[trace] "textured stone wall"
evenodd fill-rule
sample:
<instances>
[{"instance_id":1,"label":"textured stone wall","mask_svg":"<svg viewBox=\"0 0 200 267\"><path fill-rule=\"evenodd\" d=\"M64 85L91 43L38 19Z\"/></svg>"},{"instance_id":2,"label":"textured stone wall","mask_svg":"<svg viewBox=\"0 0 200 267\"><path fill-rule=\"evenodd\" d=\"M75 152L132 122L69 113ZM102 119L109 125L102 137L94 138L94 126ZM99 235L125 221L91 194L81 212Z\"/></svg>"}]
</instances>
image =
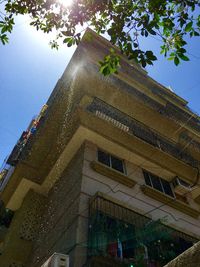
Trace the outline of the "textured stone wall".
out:
<instances>
[{"instance_id":1,"label":"textured stone wall","mask_svg":"<svg viewBox=\"0 0 200 267\"><path fill-rule=\"evenodd\" d=\"M163 267L196 267L200 266L200 242L197 243L189 249L183 253L166 265Z\"/></svg>"},{"instance_id":2,"label":"textured stone wall","mask_svg":"<svg viewBox=\"0 0 200 267\"><path fill-rule=\"evenodd\" d=\"M41 216L43 211L43 207L45 202L45 198L43 196L39 195L33 191L29 191L24 200L20 209L16 211L2 247L2 253L0 257L0 267L25 267L26 263L29 258L32 247L33 242L36 237L36 233L38 232Z\"/></svg>"},{"instance_id":3,"label":"textured stone wall","mask_svg":"<svg viewBox=\"0 0 200 267\"><path fill-rule=\"evenodd\" d=\"M33 191L30 191L30 196L26 202L25 202L24 206L26 206L26 209L24 209L23 214L23 220L20 226L19 233L20 239L26 240L29 241L35 241L38 230L43 212L44 206L46 199L46 198L39 195Z\"/></svg>"},{"instance_id":4,"label":"textured stone wall","mask_svg":"<svg viewBox=\"0 0 200 267\"><path fill-rule=\"evenodd\" d=\"M74 260L76 253L77 234L79 222L79 213L80 195L82 174L83 154L83 148L81 148L74 157L69 164L58 181L55 184L49 193L40 226L36 242L35 242L33 250L31 259L27 266L30 267L40 267L46 260L50 256L55 252L66 254L70 254L70 265L74 267L79 265L75 264Z\"/></svg>"}]
</instances>

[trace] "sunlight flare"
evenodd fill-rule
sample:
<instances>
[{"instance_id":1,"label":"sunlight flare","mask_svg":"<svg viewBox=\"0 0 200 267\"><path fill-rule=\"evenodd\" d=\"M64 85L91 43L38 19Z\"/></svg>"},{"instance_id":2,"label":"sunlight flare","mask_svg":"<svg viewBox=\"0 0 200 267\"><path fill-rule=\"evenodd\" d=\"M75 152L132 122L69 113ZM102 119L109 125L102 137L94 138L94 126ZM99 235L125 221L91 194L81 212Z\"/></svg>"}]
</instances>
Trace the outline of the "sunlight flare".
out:
<instances>
[{"instance_id":1,"label":"sunlight flare","mask_svg":"<svg viewBox=\"0 0 200 267\"><path fill-rule=\"evenodd\" d=\"M58 0L60 4L61 4L66 7L69 7L71 4L72 6L73 0Z\"/></svg>"}]
</instances>

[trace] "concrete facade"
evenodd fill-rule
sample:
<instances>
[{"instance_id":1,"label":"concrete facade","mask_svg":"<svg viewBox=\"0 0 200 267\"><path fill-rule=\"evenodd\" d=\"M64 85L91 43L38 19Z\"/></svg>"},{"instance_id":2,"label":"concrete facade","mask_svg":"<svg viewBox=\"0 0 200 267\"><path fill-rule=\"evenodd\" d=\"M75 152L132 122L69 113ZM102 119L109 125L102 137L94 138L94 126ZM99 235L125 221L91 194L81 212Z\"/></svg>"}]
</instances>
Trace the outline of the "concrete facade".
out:
<instances>
[{"instance_id":1,"label":"concrete facade","mask_svg":"<svg viewBox=\"0 0 200 267\"><path fill-rule=\"evenodd\" d=\"M89 238L92 225L91 214L92 205L91 200L98 194L107 201L128 214L137 216L141 215L142 220L154 221L163 220L165 225L176 232L176 236L187 238L192 242L200 239L199 201L200 197L199 174L200 146L200 136L199 117L190 111L187 106L187 102L149 77L143 69L122 58L120 74L103 77L98 71L97 62L109 51L110 45L107 41L88 30L86 34L90 34L93 38L90 42L84 37L62 77L58 82L47 103L48 107L46 114L41 118L36 133L30 136L25 146L20 151L17 160L13 161L13 151L10 156L9 163L14 166L14 170L7 184L1 191L0 196L7 208L13 210L15 214L4 238L0 240L1 253L0 258L0 267L40 267L54 252L68 254L70 258L70 267L96 266L89 254ZM176 176L190 184L191 190L181 198L177 196L173 198L146 184L143 169L171 183ZM123 173L100 163L97 156L99 149L123 161ZM105 205L98 212L105 213L111 217L118 212L110 210ZM101 263L100 266L120 266L121 262L115 259L115 263ZM120 213L117 220L124 221Z\"/></svg>"}]
</instances>

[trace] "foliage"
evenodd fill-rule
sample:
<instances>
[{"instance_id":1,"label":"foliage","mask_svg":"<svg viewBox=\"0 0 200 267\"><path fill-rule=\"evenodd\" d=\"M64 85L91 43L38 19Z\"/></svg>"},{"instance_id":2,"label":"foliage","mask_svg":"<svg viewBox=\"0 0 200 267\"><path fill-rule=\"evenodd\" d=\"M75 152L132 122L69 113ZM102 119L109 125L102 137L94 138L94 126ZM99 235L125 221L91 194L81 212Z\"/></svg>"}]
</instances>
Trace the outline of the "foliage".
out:
<instances>
[{"instance_id":1,"label":"foliage","mask_svg":"<svg viewBox=\"0 0 200 267\"><path fill-rule=\"evenodd\" d=\"M186 54L186 41L187 37L199 36L200 32L200 16L199 14L200 0L117 0L74 0L72 5L66 7L61 0L3 0L4 4L4 10L0 13L1 17L0 26L0 39L3 44L8 43L8 38L7 34L11 32L13 28L15 15L22 14L29 14L32 19L31 25L35 26L37 30L41 30L46 33L56 30L57 34L56 40L51 42L52 47L58 48L58 40L61 39L68 47L79 43L82 31L84 27L89 26L99 34L108 34L111 43L119 48L122 54L125 54L129 60L134 60L139 63L144 67L148 64L152 65L157 58L151 50L147 51L143 51L141 47L142 38L153 36L160 38L162 42L161 49L161 53L170 60L174 61L175 65L179 64L181 60L188 61L189 59ZM119 65L120 56L112 51L110 55L106 56L100 63L100 70L105 75L116 72Z\"/></svg>"}]
</instances>

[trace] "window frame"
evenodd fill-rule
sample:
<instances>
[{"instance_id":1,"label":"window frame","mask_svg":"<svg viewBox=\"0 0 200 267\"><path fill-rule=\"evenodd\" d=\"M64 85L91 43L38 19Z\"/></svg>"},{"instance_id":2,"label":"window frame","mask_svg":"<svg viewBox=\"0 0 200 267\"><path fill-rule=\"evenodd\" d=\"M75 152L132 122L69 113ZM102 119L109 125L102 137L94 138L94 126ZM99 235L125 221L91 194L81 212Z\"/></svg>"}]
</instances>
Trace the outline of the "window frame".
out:
<instances>
[{"instance_id":1,"label":"window frame","mask_svg":"<svg viewBox=\"0 0 200 267\"><path fill-rule=\"evenodd\" d=\"M149 186L154 189L172 198L176 199L176 196L172 186L170 182L156 175L155 175L152 173L143 169L143 172L145 183L148 187ZM156 180L157 178L161 186L162 190L161 192L159 189L158 189L154 187L151 176L153 176ZM166 193L165 189L162 181L167 182L170 187L172 194L173 195ZM146 180L147 176L148 174L148 180L150 181L150 185L146 183L148 182Z\"/></svg>"},{"instance_id":2,"label":"window frame","mask_svg":"<svg viewBox=\"0 0 200 267\"><path fill-rule=\"evenodd\" d=\"M122 159L102 149L98 148L97 149L97 161L102 164L122 174L127 175L125 164L125 161ZM104 163L99 160L99 152L101 152L107 154L109 157L109 165L108 165ZM122 167L123 171L118 170L115 168L113 168L112 159L112 157L117 159L117 160L121 161L122 165Z\"/></svg>"}]
</instances>

